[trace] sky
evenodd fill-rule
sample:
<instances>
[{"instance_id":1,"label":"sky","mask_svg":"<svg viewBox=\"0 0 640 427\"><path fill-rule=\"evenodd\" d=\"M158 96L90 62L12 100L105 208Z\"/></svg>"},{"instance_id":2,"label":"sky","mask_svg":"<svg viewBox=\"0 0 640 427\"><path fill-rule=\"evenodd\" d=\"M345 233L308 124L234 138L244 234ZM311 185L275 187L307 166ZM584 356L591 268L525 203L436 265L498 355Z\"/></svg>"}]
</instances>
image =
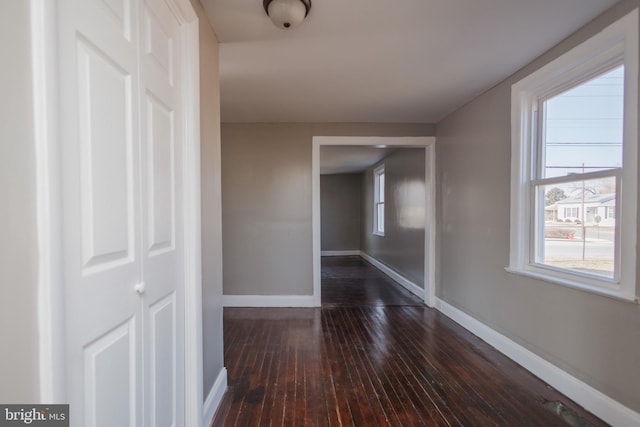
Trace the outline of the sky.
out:
<instances>
[{"instance_id":1,"label":"sky","mask_svg":"<svg viewBox=\"0 0 640 427\"><path fill-rule=\"evenodd\" d=\"M585 172L622 166L623 111L624 101L624 67L620 66L589 81L544 101L545 134L545 177L562 176L568 173L580 173L584 162Z\"/></svg>"}]
</instances>

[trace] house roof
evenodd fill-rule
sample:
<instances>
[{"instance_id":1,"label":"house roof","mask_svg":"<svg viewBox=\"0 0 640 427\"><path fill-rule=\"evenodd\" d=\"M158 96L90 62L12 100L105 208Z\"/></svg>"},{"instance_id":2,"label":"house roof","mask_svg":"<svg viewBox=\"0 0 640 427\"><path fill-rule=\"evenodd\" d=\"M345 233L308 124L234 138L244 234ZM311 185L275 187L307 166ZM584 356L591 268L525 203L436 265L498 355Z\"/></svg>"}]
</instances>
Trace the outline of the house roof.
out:
<instances>
[{"instance_id":1,"label":"house roof","mask_svg":"<svg viewBox=\"0 0 640 427\"><path fill-rule=\"evenodd\" d=\"M586 204L604 204L608 202L613 202L613 205L615 205L615 193L598 194L594 195L593 194L585 193L584 202ZM582 194L570 197L561 200L556 203L557 205L566 204L573 204L582 203Z\"/></svg>"}]
</instances>

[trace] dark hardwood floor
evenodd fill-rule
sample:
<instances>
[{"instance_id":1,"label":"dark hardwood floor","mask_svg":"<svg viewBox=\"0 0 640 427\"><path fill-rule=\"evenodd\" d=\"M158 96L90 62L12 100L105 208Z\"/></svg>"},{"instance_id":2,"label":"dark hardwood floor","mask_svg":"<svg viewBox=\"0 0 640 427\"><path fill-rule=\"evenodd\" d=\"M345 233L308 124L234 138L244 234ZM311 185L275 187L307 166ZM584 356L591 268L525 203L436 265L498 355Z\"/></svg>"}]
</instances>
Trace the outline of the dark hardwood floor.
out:
<instances>
[{"instance_id":1,"label":"dark hardwood floor","mask_svg":"<svg viewBox=\"0 0 640 427\"><path fill-rule=\"evenodd\" d=\"M213 426L445 426L451 425L478 426L586 426L606 425L440 313L427 307L359 257L334 257L322 259L323 308L224 308L225 364L228 370L228 388L213 422Z\"/></svg>"},{"instance_id":2,"label":"dark hardwood floor","mask_svg":"<svg viewBox=\"0 0 640 427\"><path fill-rule=\"evenodd\" d=\"M321 273L322 281L322 307L345 306L424 306L421 300L397 284L370 264L358 256L351 257L323 257Z\"/></svg>"}]
</instances>

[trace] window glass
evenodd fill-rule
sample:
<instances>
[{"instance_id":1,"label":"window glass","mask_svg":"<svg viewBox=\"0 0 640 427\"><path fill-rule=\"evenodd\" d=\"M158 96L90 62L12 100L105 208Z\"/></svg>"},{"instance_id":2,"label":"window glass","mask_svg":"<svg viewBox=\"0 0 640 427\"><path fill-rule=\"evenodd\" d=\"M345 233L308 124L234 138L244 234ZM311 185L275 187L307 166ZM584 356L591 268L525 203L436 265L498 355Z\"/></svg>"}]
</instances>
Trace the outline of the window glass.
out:
<instances>
[{"instance_id":1,"label":"window glass","mask_svg":"<svg viewBox=\"0 0 640 427\"><path fill-rule=\"evenodd\" d=\"M385 188L385 177L384 164L374 170L374 228L373 233L381 236L384 235L385 226L384 228L385 220L384 214Z\"/></svg>"},{"instance_id":2,"label":"window glass","mask_svg":"<svg viewBox=\"0 0 640 427\"><path fill-rule=\"evenodd\" d=\"M543 177L563 176L573 173L581 173L622 167L623 120L624 106L624 67L620 66L589 81L551 98L544 102L544 164Z\"/></svg>"},{"instance_id":3,"label":"window glass","mask_svg":"<svg viewBox=\"0 0 640 427\"><path fill-rule=\"evenodd\" d=\"M616 180L612 177L598 179L582 180L568 183L538 186L540 193L544 195L542 205L538 209L537 223L540 229L535 262L539 264L576 271L585 274L593 274L613 278L615 270L615 234L616 223L615 216L610 215L615 206L616 198Z\"/></svg>"}]
</instances>

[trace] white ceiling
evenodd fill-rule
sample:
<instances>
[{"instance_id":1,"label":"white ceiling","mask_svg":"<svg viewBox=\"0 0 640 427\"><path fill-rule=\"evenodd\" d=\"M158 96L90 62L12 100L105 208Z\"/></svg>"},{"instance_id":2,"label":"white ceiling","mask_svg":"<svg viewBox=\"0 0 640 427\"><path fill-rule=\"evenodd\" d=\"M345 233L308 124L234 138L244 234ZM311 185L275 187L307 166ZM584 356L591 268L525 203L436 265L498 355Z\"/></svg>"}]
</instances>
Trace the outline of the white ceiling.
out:
<instances>
[{"instance_id":1,"label":"white ceiling","mask_svg":"<svg viewBox=\"0 0 640 427\"><path fill-rule=\"evenodd\" d=\"M223 122L399 122L434 123L519 69L614 4L617 0L314 0L310 15L300 27L288 31L275 28L265 14L261 0L201 0L220 40L222 118Z\"/></svg>"},{"instance_id":2,"label":"white ceiling","mask_svg":"<svg viewBox=\"0 0 640 427\"><path fill-rule=\"evenodd\" d=\"M363 171L369 167L374 165L393 152L401 148L386 148L370 146L320 146L320 174L327 174L353 173Z\"/></svg>"}]
</instances>

